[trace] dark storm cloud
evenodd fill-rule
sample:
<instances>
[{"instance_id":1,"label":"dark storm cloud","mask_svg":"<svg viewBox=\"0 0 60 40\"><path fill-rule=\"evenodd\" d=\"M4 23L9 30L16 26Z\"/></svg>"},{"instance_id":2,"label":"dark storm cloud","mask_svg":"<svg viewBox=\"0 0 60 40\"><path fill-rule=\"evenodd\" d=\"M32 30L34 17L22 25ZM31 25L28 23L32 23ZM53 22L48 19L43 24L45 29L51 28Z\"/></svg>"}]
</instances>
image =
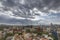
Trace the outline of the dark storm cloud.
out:
<instances>
[{"instance_id":1,"label":"dark storm cloud","mask_svg":"<svg viewBox=\"0 0 60 40\"><path fill-rule=\"evenodd\" d=\"M7 1L2 0L2 4L6 7L17 7L21 9L23 9L23 13L24 11L24 9L28 11L30 9L34 8L35 7L41 10L43 10L43 12L48 11L50 9L54 9L54 10L58 8L56 7L60 7L60 0L24 0L25 2L25 4L24 5L18 2L21 2L18 0L5 0ZM45 10L42 8L47 7L49 8Z\"/></svg>"},{"instance_id":2,"label":"dark storm cloud","mask_svg":"<svg viewBox=\"0 0 60 40\"><path fill-rule=\"evenodd\" d=\"M7 7L11 7L15 6L15 4L13 0L5 0L7 1L2 1L2 4Z\"/></svg>"}]
</instances>

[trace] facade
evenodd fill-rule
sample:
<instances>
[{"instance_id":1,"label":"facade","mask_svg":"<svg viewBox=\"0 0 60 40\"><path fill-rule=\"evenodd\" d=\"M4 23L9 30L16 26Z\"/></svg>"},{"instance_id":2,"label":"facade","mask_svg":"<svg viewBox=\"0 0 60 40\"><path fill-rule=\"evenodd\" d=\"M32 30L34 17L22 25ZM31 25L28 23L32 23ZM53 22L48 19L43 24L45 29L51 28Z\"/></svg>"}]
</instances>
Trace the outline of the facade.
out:
<instances>
[{"instance_id":1,"label":"facade","mask_svg":"<svg viewBox=\"0 0 60 40\"><path fill-rule=\"evenodd\" d=\"M60 28L57 28L57 32L58 40L60 40Z\"/></svg>"},{"instance_id":2,"label":"facade","mask_svg":"<svg viewBox=\"0 0 60 40\"><path fill-rule=\"evenodd\" d=\"M3 34L1 30L0 32L0 39L4 38L3 37Z\"/></svg>"}]
</instances>

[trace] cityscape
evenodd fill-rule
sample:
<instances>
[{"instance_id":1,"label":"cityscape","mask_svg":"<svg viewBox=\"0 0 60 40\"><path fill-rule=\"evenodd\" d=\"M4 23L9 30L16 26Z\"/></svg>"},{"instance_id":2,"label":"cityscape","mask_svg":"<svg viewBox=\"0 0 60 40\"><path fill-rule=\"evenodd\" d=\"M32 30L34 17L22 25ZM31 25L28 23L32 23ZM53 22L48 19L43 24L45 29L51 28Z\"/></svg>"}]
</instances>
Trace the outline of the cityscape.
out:
<instances>
[{"instance_id":1,"label":"cityscape","mask_svg":"<svg viewBox=\"0 0 60 40\"><path fill-rule=\"evenodd\" d=\"M60 40L60 0L0 0L0 40Z\"/></svg>"},{"instance_id":2,"label":"cityscape","mask_svg":"<svg viewBox=\"0 0 60 40\"><path fill-rule=\"evenodd\" d=\"M11 25L0 25L0 40L60 40L60 25L56 25L50 24L52 25L37 25L35 26L31 25L27 26L23 26Z\"/></svg>"}]
</instances>

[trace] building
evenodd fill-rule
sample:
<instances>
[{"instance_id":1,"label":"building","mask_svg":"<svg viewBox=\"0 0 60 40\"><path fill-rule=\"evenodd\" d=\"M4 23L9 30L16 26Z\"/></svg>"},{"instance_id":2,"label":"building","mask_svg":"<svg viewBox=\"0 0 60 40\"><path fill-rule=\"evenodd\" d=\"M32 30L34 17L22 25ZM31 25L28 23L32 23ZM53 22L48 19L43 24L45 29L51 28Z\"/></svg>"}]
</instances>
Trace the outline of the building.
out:
<instances>
[{"instance_id":1,"label":"building","mask_svg":"<svg viewBox=\"0 0 60 40\"><path fill-rule=\"evenodd\" d=\"M60 40L60 28L57 28L57 32L58 40Z\"/></svg>"},{"instance_id":2,"label":"building","mask_svg":"<svg viewBox=\"0 0 60 40\"><path fill-rule=\"evenodd\" d=\"M0 32L0 39L4 38L3 37L3 34L1 30Z\"/></svg>"},{"instance_id":3,"label":"building","mask_svg":"<svg viewBox=\"0 0 60 40\"><path fill-rule=\"evenodd\" d=\"M47 32L47 28L45 27L43 27L43 32Z\"/></svg>"}]
</instances>

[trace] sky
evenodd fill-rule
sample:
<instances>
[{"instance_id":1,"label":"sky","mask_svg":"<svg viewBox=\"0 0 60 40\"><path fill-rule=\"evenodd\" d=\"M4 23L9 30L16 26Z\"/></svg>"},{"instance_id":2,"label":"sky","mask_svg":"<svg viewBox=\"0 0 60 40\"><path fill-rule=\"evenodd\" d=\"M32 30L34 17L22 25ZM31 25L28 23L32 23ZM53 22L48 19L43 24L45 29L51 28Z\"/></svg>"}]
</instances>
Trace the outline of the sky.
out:
<instances>
[{"instance_id":1,"label":"sky","mask_svg":"<svg viewBox=\"0 0 60 40\"><path fill-rule=\"evenodd\" d=\"M53 23L54 24L60 24L60 0L0 0L0 24L15 24L19 25L17 24L22 25L34 25L47 24Z\"/></svg>"}]
</instances>

